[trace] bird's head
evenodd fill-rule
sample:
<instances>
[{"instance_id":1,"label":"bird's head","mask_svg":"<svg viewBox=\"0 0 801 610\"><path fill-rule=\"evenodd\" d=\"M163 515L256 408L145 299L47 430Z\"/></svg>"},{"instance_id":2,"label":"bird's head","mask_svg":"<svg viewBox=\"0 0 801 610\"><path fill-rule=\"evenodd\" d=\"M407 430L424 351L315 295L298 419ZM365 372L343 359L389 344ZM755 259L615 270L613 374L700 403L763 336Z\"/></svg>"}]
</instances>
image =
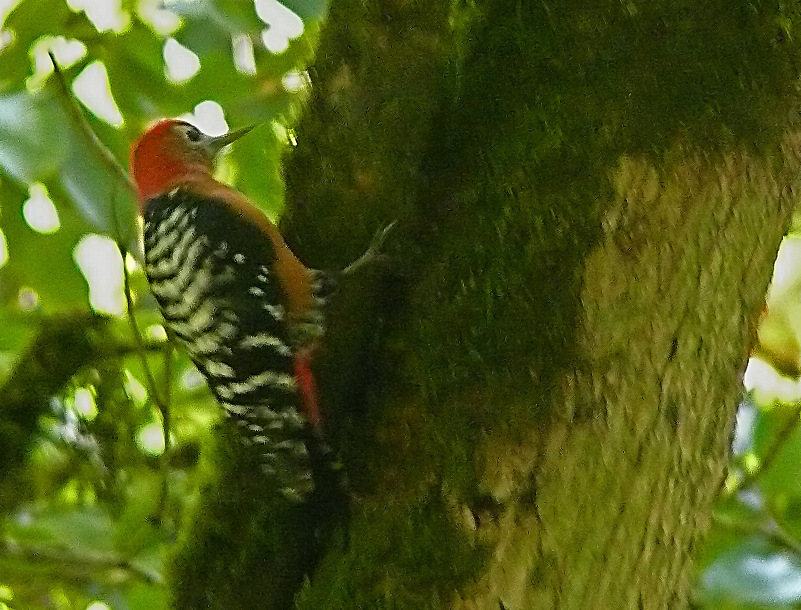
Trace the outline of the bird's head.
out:
<instances>
[{"instance_id":1,"label":"bird's head","mask_svg":"<svg viewBox=\"0 0 801 610\"><path fill-rule=\"evenodd\" d=\"M253 127L248 127L232 131L220 136L209 136L185 121L173 119L165 119L155 124L144 133L133 147L131 154L131 173L138 189L140 205L144 205L147 200L167 191L175 185L189 178L210 175L212 171L213 160L222 148L249 132Z\"/></svg>"}]
</instances>

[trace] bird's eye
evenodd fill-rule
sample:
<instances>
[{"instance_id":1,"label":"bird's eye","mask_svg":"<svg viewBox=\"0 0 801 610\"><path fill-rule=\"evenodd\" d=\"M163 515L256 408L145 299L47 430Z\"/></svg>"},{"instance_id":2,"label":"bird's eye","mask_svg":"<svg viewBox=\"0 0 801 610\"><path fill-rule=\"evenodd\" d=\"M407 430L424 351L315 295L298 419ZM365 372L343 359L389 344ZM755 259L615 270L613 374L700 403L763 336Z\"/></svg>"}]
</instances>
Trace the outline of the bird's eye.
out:
<instances>
[{"instance_id":1,"label":"bird's eye","mask_svg":"<svg viewBox=\"0 0 801 610\"><path fill-rule=\"evenodd\" d=\"M201 138L201 134L198 129L192 126L188 126L186 130L186 135L188 139L192 142L198 142Z\"/></svg>"}]
</instances>

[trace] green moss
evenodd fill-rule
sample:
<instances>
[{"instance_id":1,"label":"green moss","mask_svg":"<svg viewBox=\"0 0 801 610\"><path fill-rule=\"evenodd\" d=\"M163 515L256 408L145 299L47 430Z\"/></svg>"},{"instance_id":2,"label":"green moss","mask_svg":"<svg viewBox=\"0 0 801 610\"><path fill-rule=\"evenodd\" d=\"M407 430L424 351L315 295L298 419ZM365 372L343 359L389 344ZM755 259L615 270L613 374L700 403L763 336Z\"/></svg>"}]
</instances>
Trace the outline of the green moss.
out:
<instances>
[{"instance_id":1,"label":"green moss","mask_svg":"<svg viewBox=\"0 0 801 610\"><path fill-rule=\"evenodd\" d=\"M306 589L300 596L297 608L320 609L399 609L422 610L446 607L449 595L475 575L486 558L485 551L468 543L463 535L445 515L445 508L440 497L421 495L415 501L401 505L375 506L365 509L353 523L348 551L330 554L315 577L314 586ZM444 582L453 589L443 589Z\"/></svg>"},{"instance_id":2,"label":"green moss","mask_svg":"<svg viewBox=\"0 0 801 610\"><path fill-rule=\"evenodd\" d=\"M172 560L168 574L173 608L204 608L217 609L288 608L307 573L311 570L316 554L316 530L308 506L289 504L276 494L267 477L259 476L258 456L246 455L239 449L231 430L222 425L219 441L212 456L213 468L190 519L190 524Z\"/></svg>"},{"instance_id":3,"label":"green moss","mask_svg":"<svg viewBox=\"0 0 801 610\"><path fill-rule=\"evenodd\" d=\"M293 150L285 170L288 198L282 230L299 255L319 267L342 267L356 258L366 247L374 231L391 220L408 216L421 179L420 165L432 131L432 117L437 113L447 71L448 37L448 5L433 0L388 2L358 0L332 3L327 25L322 34L317 61L310 72L315 90L297 130L298 146Z\"/></svg>"},{"instance_id":4,"label":"green moss","mask_svg":"<svg viewBox=\"0 0 801 610\"><path fill-rule=\"evenodd\" d=\"M598 234L599 219L610 196L609 172L621 155L651 154L659 157L679 140L711 152L737 145L769 147L775 144L797 99L798 48L786 32L799 19L766 2L621 2L609 0L579 10L570 2L527 3L496 1L456 7L473 15L457 30L466 52L459 66L459 86L442 129L441 143L428 159L429 195L419 198L418 213L437 234L420 258L426 260L410 302L409 320L417 329L403 357L415 383L435 397L453 396L469 388L488 387L510 393L534 386L547 393L556 375L576 359L570 348L578 317L582 262ZM494 414L499 418L521 416L518 411Z\"/></svg>"}]
</instances>

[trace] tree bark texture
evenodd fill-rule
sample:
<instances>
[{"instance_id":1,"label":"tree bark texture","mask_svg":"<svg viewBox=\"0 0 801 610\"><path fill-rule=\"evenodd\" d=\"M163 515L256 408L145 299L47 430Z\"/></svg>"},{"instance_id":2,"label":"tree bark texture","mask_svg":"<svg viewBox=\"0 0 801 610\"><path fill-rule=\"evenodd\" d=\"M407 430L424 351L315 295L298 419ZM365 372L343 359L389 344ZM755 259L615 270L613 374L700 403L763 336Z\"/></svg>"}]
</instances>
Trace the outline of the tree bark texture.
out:
<instances>
[{"instance_id":1,"label":"tree bark texture","mask_svg":"<svg viewBox=\"0 0 801 610\"><path fill-rule=\"evenodd\" d=\"M332 267L349 263L381 224L398 219L388 252L396 269L368 300L368 289L333 316L320 370L324 403L356 494L348 543L332 547L297 600L300 608L618 609L687 607L694 557L724 472L742 373L780 239L788 227L799 176L799 125L791 111L797 101L798 47L783 24L798 23L798 14L754 2L565 2L388 0L335 0L312 72L314 88L286 168L288 211L283 227L294 249L313 266Z\"/></svg>"},{"instance_id":2,"label":"tree bark texture","mask_svg":"<svg viewBox=\"0 0 801 610\"><path fill-rule=\"evenodd\" d=\"M488 442L483 451L483 483L490 485L496 498L513 507L476 537L492 544L494 560L477 585L459 593L463 608L491 608L494 599L502 599L507 608L683 608L694 574L693 553L706 528L711 505L724 475L742 371L778 244L793 205L793 185L797 186L799 140L797 135L787 141L773 168L741 151L729 153L713 162L691 155L658 170L644 160L624 159L611 175L616 194L602 220L602 236L585 260L575 369L563 375L551 396L554 417L544 427L528 430L529 440L521 443ZM519 489L533 485L535 497L531 506L515 501Z\"/></svg>"}]
</instances>

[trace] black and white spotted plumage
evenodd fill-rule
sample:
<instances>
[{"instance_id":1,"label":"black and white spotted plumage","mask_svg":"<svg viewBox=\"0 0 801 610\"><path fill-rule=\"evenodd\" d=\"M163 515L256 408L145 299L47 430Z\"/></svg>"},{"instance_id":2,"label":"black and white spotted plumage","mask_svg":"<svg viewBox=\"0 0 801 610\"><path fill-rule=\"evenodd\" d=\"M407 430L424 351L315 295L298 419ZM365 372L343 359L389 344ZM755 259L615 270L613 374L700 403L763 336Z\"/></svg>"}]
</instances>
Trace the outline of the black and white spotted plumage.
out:
<instances>
[{"instance_id":1,"label":"black and white spotted plumage","mask_svg":"<svg viewBox=\"0 0 801 610\"><path fill-rule=\"evenodd\" d=\"M274 254L271 243L261 228L246 221L222 201L196 194L183 186L148 201L144 217L144 237L146 273L167 325L185 346L192 360L205 377L212 392L236 427L243 442L249 449L260 452L265 473L276 480L282 495L299 500L307 496L313 487L312 463L319 448L308 446L314 435L300 408L300 398L293 367L296 350L311 336L322 331L321 309L317 307L304 325L287 324L282 288L273 268ZM330 290L330 282L322 272L316 272L321 306L324 291Z\"/></svg>"}]
</instances>

